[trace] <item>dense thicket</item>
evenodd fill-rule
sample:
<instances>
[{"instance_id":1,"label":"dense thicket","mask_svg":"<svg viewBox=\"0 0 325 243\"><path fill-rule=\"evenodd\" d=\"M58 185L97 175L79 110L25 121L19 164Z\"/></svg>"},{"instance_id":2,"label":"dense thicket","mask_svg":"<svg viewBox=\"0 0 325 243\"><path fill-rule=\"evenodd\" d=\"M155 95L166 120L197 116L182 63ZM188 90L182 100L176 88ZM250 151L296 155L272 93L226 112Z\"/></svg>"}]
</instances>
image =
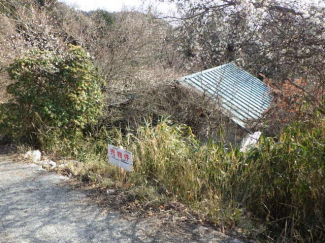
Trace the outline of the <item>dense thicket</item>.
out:
<instances>
[{"instance_id":1,"label":"dense thicket","mask_svg":"<svg viewBox=\"0 0 325 243\"><path fill-rule=\"evenodd\" d=\"M263 138L259 146L245 154L241 153L237 150L227 151L222 145L218 145L212 142L202 145L193 135L190 130L181 126L170 126L164 122L153 128L149 127L142 128L137 131L136 139L125 140L135 153L137 173L143 174L165 192L174 194L183 202L193 204L202 211L206 219L233 227L237 225L250 233L248 229L254 221L249 221L255 217L263 220L263 224L266 228L262 234L270 234L276 240L300 242L306 241L321 242L325 239L325 228L323 223L325 219L325 159L325 152L324 148L325 130L324 116L320 115L316 120L305 124L301 123L295 124L281 133L278 142L271 138ZM253 217L248 217L251 212ZM266 238L262 241L271 240Z\"/></svg>"}]
</instances>

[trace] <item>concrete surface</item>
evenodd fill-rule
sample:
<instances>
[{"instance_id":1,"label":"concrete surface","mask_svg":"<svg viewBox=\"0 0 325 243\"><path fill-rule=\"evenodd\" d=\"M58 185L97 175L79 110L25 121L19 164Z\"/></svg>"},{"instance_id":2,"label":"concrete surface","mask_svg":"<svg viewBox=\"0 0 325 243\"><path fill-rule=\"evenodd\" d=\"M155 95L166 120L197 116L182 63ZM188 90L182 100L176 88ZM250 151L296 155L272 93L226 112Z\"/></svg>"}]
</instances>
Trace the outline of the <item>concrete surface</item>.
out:
<instances>
[{"instance_id":1,"label":"concrete surface","mask_svg":"<svg viewBox=\"0 0 325 243\"><path fill-rule=\"evenodd\" d=\"M220 233L201 226L192 227L165 227L166 223L154 217L127 220L119 212L106 210L97 206L82 191L73 189L64 182L68 180L66 177L49 172L34 164L26 164L13 161L12 157L0 154L0 243L11 243L22 242L26 243L57 242L151 242L238 242Z\"/></svg>"}]
</instances>

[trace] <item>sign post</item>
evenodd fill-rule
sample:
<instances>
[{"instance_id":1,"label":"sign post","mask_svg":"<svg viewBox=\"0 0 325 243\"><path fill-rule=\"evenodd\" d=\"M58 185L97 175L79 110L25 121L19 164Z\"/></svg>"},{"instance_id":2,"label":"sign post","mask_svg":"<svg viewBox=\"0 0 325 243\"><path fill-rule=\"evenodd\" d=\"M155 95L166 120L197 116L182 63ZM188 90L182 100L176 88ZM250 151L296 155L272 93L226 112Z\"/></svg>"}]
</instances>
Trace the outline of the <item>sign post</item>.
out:
<instances>
[{"instance_id":1,"label":"sign post","mask_svg":"<svg viewBox=\"0 0 325 243\"><path fill-rule=\"evenodd\" d=\"M122 149L119 148L112 145L108 145L108 157L109 163L113 164L120 167L121 168L125 169L127 171L133 171L133 160L132 153L129 151Z\"/></svg>"}]
</instances>

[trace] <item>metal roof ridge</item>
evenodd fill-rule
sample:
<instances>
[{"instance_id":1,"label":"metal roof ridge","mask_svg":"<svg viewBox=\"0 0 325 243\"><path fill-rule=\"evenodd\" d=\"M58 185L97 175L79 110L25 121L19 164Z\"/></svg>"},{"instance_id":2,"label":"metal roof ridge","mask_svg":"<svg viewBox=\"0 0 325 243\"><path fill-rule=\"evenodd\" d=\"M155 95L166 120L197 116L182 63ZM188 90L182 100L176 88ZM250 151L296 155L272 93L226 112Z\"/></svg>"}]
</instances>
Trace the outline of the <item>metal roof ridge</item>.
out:
<instances>
[{"instance_id":1,"label":"metal roof ridge","mask_svg":"<svg viewBox=\"0 0 325 243\"><path fill-rule=\"evenodd\" d=\"M185 76L179 79L179 81L184 81L186 79L193 77L193 76L202 75L209 72L220 69L227 66L232 64L238 68L240 68L232 62L224 64L223 64L219 66L211 68L201 71L188 75Z\"/></svg>"},{"instance_id":2,"label":"metal roof ridge","mask_svg":"<svg viewBox=\"0 0 325 243\"><path fill-rule=\"evenodd\" d=\"M224 110L228 117L240 126L246 129L247 121L252 119L256 120L262 117L263 113L267 110L271 103L273 97L270 93L269 87L261 80L256 77L252 74L238 66L233 61L222 65L188 75L177 80L181 83L188 84L201 92L206 93L214 100L218 102L219 100L219 106Z\"/></svg>"}]
</instances>

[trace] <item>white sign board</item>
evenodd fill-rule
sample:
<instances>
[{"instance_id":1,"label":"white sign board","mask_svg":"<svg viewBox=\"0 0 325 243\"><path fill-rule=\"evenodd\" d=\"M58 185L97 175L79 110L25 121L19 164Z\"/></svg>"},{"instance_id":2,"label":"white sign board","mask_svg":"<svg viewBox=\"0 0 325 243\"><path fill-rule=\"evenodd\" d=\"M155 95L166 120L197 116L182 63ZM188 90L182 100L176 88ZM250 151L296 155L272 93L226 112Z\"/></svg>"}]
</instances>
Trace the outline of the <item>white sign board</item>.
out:
<instances>
[{"instance_id":1,"label":"white sign board","mask_svg":"<svg viewBox=\"0 0 325 243\"><path fill-rule=\"evenodd\" d=\"M132 171L133 169L133 162L132 153L129 151L122 149L119 148L112 145L108 145L108 157L109 163L113 164L122 168L128 171Z\"/></svg>"}]
</instances>

